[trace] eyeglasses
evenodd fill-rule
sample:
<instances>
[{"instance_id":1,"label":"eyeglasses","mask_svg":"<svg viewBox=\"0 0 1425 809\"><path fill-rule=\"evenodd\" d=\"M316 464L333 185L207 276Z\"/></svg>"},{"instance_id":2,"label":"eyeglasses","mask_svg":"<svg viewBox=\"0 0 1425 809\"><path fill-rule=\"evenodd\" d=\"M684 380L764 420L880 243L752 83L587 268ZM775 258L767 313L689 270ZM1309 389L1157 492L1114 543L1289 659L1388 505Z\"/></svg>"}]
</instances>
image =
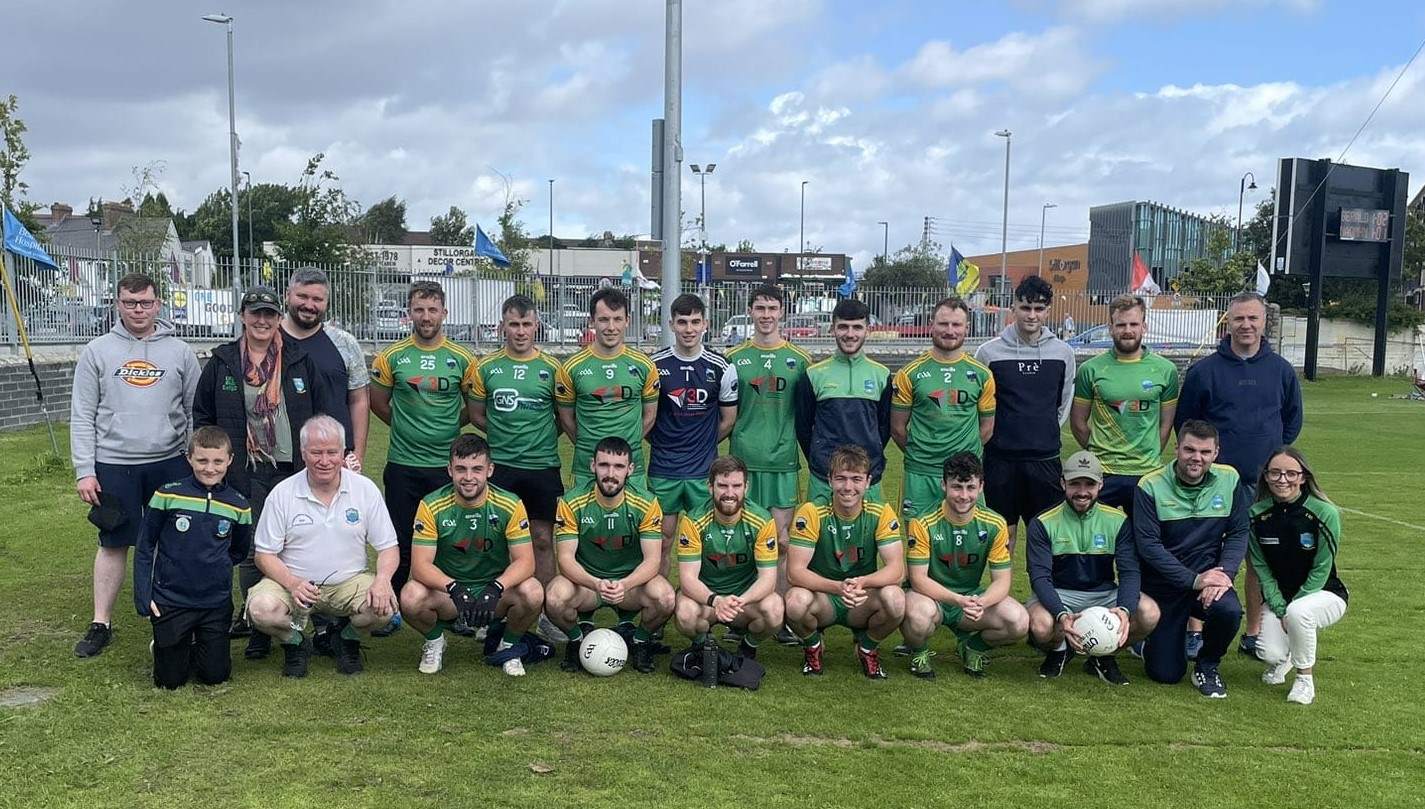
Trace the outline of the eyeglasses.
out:
<instances>
[{"instance_id":1,"label":"eyeglasses","mask_svg":"<svg viewBox=\"0 0 1425 809\"><path fill-rule=\"evenodd\" d=\"M126 299L118 301L122 307L127 310L151 310L157 307L159 302L155 299L139 300Z\"/></svg>"},{"instance_id":2,"label":"eyeglasses","mask_svg":"<svg viewBox=\"0 0 1425 809\"><path fill-rule=\"evenodd\" d=\"M1267 479L1274 481L1294 481L1303 477L1303 472L1299 470L1292 470L1270 469L1265 472Z\"/></svg>"}]
</instances>

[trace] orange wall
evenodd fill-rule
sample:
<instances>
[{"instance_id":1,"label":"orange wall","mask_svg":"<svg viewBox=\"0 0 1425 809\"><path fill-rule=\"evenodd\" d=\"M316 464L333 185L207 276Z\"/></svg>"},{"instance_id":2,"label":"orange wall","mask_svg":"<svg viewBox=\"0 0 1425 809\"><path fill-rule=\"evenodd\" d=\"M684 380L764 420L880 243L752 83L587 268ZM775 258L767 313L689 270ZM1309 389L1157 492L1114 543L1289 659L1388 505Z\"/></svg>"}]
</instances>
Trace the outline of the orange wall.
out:
<instances>
[{"instance_id":1,"label":"orange wall","mask_svg":"<svg viewBox=\"0 0 1425 809\"><path fill-rule=\"evenodd\" d=\"M1081 291L1085 289L1088 275L1088 243L1044 248L1043 277L1051 283L1057 292ZM1007 272L1012 286L1027 276L1037 274L1039 269L1039 249L1007 252ZM981 271L980 288L988 287L990 278L999 276L1002 254L996 253L966 257L966 260L979 266Z\"/></svg>"}]
</instances>

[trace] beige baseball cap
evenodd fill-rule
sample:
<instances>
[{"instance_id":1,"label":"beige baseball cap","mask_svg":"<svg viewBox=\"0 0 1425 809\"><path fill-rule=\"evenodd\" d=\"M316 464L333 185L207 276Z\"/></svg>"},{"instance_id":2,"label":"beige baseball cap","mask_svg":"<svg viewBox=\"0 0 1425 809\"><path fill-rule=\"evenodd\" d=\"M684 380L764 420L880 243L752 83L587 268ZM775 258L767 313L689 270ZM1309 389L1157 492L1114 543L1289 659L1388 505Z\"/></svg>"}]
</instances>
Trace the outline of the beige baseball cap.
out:
<instances>
[{"instance_id":1,"label":"beige baseball cap","mask_svg":"<svg viewBox=\"0 0 1425 809\"><path fill-rule=\"evenodd\" d=\"M1103 479L1103 472L1100 460L1091 452L1084 449L1073 454L1062 463L1062 475L1065 480L1071 480L1085 478L1101 483Z\"/></svg>"}]
</instances>

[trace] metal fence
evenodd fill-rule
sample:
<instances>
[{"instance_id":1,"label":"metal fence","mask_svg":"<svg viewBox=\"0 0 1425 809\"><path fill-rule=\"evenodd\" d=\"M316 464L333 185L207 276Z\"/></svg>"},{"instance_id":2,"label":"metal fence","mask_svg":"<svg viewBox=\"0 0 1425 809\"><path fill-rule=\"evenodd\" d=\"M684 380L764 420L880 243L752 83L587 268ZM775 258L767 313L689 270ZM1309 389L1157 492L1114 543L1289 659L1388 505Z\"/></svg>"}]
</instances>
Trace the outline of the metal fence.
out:
<instances>
[{"instance_id":1,"label":"metal fence","mask_svg":"<svg viewBox=\"0 0 1425 809\"><path fill-rule=\"evenodd\" d=\"M539 311L543 344L569 348L587 341L588 301L600 286L620 285L631 299L628 341L647 347L661 340L660 308L663 291L640 278L568 277L515 278L459 272L411 276L354 263L321 267L330 277L329 320L369 344L388 342L410 333L405 296L412 280L434 280L442 284L447 296L447 334L478 346L497 342L501 303L517 291L534 298ZM17 297L31 342L39 344L79 344L105 332L113 325L116 282L128 272L143 272L158 281L163 308L160 317L173 324L182 337L201 342L229 340L237 329L240 292L230 261L186 255L182 257L56 250L58 271L23 258L11 262ZM910 350L929 344L929 316L934 304L946 295L946 288L860 288L855 295L871 308L871 344ZM1178 347L1205 345L1217 335L1227 298L1174 293L1150 298L1149 341ZM830 345L831 312L840 298L837 281L784 279L780 284L787 298L785 328L788 336L801 343ZM1049 328L1085 348L1107 348L1108 304L1119 292L1061 292L1050 310ZM728 346L751 335L748 300L757 283L724 281L704 286L685 280L680 291L697 294L708 304L710 344ZM1008 322L1009 293L983 290L971 294L970 340L975 343L996 335ZM282 290L298 265L264 260L259 267L244 267L241 275ZM6 307L5 341L13 345L18 337Z\"/></svg>"}]
</instances>

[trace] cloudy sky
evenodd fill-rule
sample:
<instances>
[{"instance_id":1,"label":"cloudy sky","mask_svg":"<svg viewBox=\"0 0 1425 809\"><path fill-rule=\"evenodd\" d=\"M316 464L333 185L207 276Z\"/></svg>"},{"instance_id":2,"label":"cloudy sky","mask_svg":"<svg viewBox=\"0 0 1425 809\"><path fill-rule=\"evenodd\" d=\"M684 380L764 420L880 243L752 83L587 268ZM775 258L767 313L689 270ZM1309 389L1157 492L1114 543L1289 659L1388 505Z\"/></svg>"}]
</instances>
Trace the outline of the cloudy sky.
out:
<instances>
[{"instance_id":1,"label":"cloudy sky","mask_svg":"<svg viewBox=\"0 0 1425 809\"><path fill-rule=\"evenodd\" d=\"M686 163L718 163L706 186L709 238L731 244L745 237L765 251L796 248L800 182L807 179L806 242L853 255L862 268L881 248L880 220L890 221L891 249L919 239L925 215L936 217L935 238L970 253L998 251L1004 143L993 131L1011 128L1010 249L1037 245L1041 205L1049 201L1049 244L1084 240L1089 206L1144 197L1193 211L1235 214L1239 179L1251 170L1264 191L1274 183L1277 157L1337 157L1425 37L1425 4L1412 0L1011 0L1002 3L805 0L684 0L684 146ZM25 175L33 201L84 204L90 196L120 198L134 167L163 161L162 187L176 207L191 208L227 181L225 52L222 27L200 20L202 12L236 14L238 119L243 165L257 181L295 182L308 156L323 151L350 196L366 204L394 194L408 201L408 225L418 230L454 203L488 226L502 205L508 175L532 234L547 232L547 178L555 178L555 229L560 237L649 231L649 120L662 115L664 3L659 0L531 0L527 2L214 2L210 8L184 0L68 4L7 0L5 91L18 95L33 157ZM1347 155L1347 162L1412 170L1411 194L1425 181L1425 59L1424 55L1408 71ZM696 215L699 184L684 165L683 208Z\"/></svg>"}]
</instances>

